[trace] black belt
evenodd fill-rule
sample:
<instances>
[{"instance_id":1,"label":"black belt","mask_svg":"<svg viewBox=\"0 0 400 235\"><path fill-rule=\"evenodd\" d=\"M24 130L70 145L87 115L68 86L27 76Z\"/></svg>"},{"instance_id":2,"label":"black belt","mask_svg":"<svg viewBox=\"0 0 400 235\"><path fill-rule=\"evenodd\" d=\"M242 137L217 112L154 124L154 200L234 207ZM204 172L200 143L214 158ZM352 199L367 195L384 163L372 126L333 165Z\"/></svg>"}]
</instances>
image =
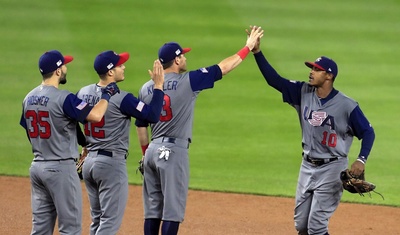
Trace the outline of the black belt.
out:
<instances>
[{"instance_id":1,"label":"black belt","mask_svg":"<svg viewBox=\"0 0 400 235\"><path fill-rule=\"evenodd\" d=\"M112 152L105 150L100 149L100 150L97 151L97 154L100 155L107 156L112 158L113 156L113 152ZM127 158L127 154L125 154L124 156L125 160Z\"/></svg>"},{"instance_id":2,"label":"black belt","mask_svg":"<svg viewBox=\"0 0 400 235\"><path fill-rule=\"evenodd\" d=\"M109 151L103 150L98 150L98 154L110 157L113 157L113 153Z\"/></svg>"},{"instance_id":3,"label":"black belt","mask_svg":"<svg viewBox=\"0 0 400 235\"><path fill-rule=\"evenodd\" d=\"M307 154L305 160L317 166L320 166L330 162L338 160L338 157L330 158L326 159L310 158Z\"/></svg>"},{"instance_id":4,"label":"black belt","mask_svg":"<svg viewBox=\"0 0 400 235\"><path fill-rule=\"evenodd\" d=\"M152 142L158 144L165 142L170 143L176 144L178 146L184 148L189 148L190 140L190 139L187 140L183 139L168 137L158 137L160 138L153 139Z\"/></svg>"},{"instance_id":5,"label":"black belt","mask_svg":"<svg viewBox=\"0 0 400 235\"><path fill-rule=\"evenodd\" d=\"M64 161L71 160L75 161L76 160L72 158L69 158L65 159L54 159L46 160L42 159L44 160L39 160L35 159L32 161L37 162L49 162L54 161L52 162L57 161Z\"/></svg>"}]
</instances>

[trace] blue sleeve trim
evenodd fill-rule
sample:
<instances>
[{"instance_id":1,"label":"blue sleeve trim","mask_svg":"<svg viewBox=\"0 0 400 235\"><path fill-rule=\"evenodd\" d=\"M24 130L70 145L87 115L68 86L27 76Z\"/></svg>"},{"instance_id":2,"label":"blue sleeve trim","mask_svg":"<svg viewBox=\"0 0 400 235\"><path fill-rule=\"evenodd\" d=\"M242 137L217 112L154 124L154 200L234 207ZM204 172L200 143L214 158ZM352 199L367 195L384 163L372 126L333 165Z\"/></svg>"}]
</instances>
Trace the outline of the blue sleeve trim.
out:
<instances>
[{"instance_id":1,"label":"blue sleeve trim","mask_svg":"<svg viewBox=\"0 0 400 235\"><path fill-rule=\"evenodd\" d=\"M273 67L272 67L264 56L262 52L261 52L254 54L255 59L258 66L267 83L274 88L279 91L282 92L283 87L286 79L285 79L279 75Z\"/></svg>"},{"instance_id":2,"label":"blue sleeve trim","mask_svg":"<svg viewBox=\"0 0 400 235\"><path fill-rule=\"evenodd\" d=\"M367 160L368 157L372 148L375 138L375 133L373 128L361 110L359 106L356 106L352 112L351 111L349 122L354 134L357 138L362 140L361 145L359 156L366 160Z\"/></svg>"},{"instance_id":3,"label":"blue sleeve trim","mask_svg":"<svg viewBox=\"0 0 400 235\"><path fill-rule=\"evenodd\" d=\"M128 115L137 119L141 119L147 122L151 123L155 123L159 121L161 110L163 104L164 92L158 89L153 89L153 96L151 101L148 105L141 101L130 93L125 96L121 103L120 109L123 114ZM142 108L138 107L142 105L144 106Z\"/></svg>"},{"instance_id":4,"label":"blue sleeve trim","mask_svg":"<svg viewBox=\"0 0 400 235\"><path fill-rule=\"evenodd\" d=\"M222 79L222 72L219 66L218 65L214 65L206 68L201 68L197 70L189 72L189 78L192 91L200 91L206 89L208 89L214 87L214 83L219 80Z\"/></svg>"},{"instance_id":5,"label":"blue sleeve trim","mask_svg":"<svg viewBox=\"0 0 400 235\"><path fill-rule=\"evenodd\" d=\"M255 59L258 66L264 78L269 85L277 90L282 93L283 101L292 105L299 105L301 101L301 90L304 83L305 82L291 81L280 76L273 67L272 67L264 56L262 52L254 54Z\"/></svg>"},{"instance_id":6,"label":"blue sleeve trim","mask_svg":"<svg viewBox=\"0 0 400 235\"><path fill-rule=\"evenodd\" d=\"M94 107L92 107L88 104L80 99L72 93L68 95L64 101L63 108L64 113L69 117L74 120L76 120L84 124L87 123L86 118L92 109Z\"/></svg>"}]
</instances>

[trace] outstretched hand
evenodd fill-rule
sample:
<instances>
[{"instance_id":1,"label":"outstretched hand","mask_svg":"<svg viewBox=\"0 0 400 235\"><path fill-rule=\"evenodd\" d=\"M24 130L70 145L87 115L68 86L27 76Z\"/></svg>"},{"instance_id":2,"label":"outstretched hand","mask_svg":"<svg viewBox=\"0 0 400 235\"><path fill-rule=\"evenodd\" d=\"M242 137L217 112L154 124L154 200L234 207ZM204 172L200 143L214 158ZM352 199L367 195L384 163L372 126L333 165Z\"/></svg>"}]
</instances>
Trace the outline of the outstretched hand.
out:
<instances>
[{"instance_id":1,"label":"outstretched hand","mask_svg":"<svg viewBox=\"0 0 400 235\"><path fill-rule=\"evenodd\" d=\"M162 89L164 81L164 70L162 65L158 58L156 59L153 64L153 70L148 70L149 74L151 78L155 84L155 86L154 88Z\"/></svg>"},{"instance_id":2,"label":"outstretched hand","mask_svg":"<svg viewBox=\"0 0 400 235\"><path fill-rule=\"evenodd\" d=\"M262 28L258 26L250 26L250 32L249 29L246 29L246 32L248 36L248 42L251 37L253 32L256 32L260 30L262 31L261 35L258 37L257 37L255 42L253 46L254 47L250 47L249 45L250 50L254 53L256 53L260 52L260 40L263 36L263 33L264 31L260 29Z\"/></svg>"}]
</instances>

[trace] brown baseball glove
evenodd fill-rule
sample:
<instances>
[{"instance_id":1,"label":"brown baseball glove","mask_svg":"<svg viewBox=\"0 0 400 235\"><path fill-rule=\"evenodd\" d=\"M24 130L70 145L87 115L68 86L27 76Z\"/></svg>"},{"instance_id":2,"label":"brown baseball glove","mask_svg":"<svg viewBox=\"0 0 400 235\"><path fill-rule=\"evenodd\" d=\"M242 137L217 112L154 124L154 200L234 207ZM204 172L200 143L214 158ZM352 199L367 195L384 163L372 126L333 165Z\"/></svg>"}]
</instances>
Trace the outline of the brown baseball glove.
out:
<instances>
[{"instance_id":1,"label":"brown baseball glove","mask_svg":"<svg viewBox=\"0 0 400 235\"><path fill-rule=\"evenodd\" d=\"M83 147L82 150L82 151L79 158L77 159L76 164L76 168L78 175L81 180L83 180L82 169L83 164L88 153L87 149L85 148L87 147Z\"/></svg>"},{"instance_id":2,"label":"brown baseball glove","mask_svg":"<svg viewBox=\"0 0 400 235\"><path fill-rule=\"evenodd\" d=\"M366 181L365 178L364 172L359 176L355 177L357 176L352 175L348 169L345 170L340 173L340 180L341 178L343 184L343 188L347 191L351 193L357 193L362 196L364 196L364 193L368 193L370 195L371 191L376 193L379 194L384 200L384 197L379 193L374 191L376 187L373 183Z\"/></svg>"}]
</instances>

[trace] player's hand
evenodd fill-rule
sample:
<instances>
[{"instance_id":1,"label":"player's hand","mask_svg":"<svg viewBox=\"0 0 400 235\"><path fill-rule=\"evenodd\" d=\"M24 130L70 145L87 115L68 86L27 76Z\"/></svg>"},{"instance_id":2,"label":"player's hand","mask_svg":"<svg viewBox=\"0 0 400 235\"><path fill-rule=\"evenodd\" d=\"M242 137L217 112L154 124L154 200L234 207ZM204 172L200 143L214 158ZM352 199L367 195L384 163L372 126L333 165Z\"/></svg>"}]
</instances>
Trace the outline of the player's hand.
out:
<instances>
[{"instance_id":1,"label":"player's hand","mask_svg":"<svg viewBox=\"0 0 400 235\"><path fill-rule=\"evenodd\" d=\"M356 177L361 175L364 171L365 169L365 165L361 162L356 160L351 166L350 173L351 174Z\"/></svg>"},{"instance_id":2,"label":"player's hand","mask_svg":"<svg viewBox=\"0 0 400 235\"><path fill-rule=\"evenodd\" d=\"M253 53L256 53L260 51L260 40L263 36L264 30L262 30L262 28L258 26L250 26L250 31L246 29L248 36L247 40L246 45Z\"/></svg>"},{"instance_id":3,"label":"player's hand","mask_svg":"<svg viewBox=\"0 0 400 235\"><path fill-rule=\"evenodd\" d=\"M120 92L119 88L115 82L111 82L113 83L110 83L105 87L102 89L102 93L104 94L108 94L110 97Z\"/></svg>"},{"instance_id":4,"label":"player's hand","mask_svg":"<svg viewBox=\"0 0 400 235\"><path fill-rule=\"evenodd\" d=\"M163 90L164 76L164 70L160 61L158 59L154 61L153 66L153 71L149 70L148 71L151 78L154 82L155 83L154 88L158 89Z\"/></svg>"}]
</instances>

